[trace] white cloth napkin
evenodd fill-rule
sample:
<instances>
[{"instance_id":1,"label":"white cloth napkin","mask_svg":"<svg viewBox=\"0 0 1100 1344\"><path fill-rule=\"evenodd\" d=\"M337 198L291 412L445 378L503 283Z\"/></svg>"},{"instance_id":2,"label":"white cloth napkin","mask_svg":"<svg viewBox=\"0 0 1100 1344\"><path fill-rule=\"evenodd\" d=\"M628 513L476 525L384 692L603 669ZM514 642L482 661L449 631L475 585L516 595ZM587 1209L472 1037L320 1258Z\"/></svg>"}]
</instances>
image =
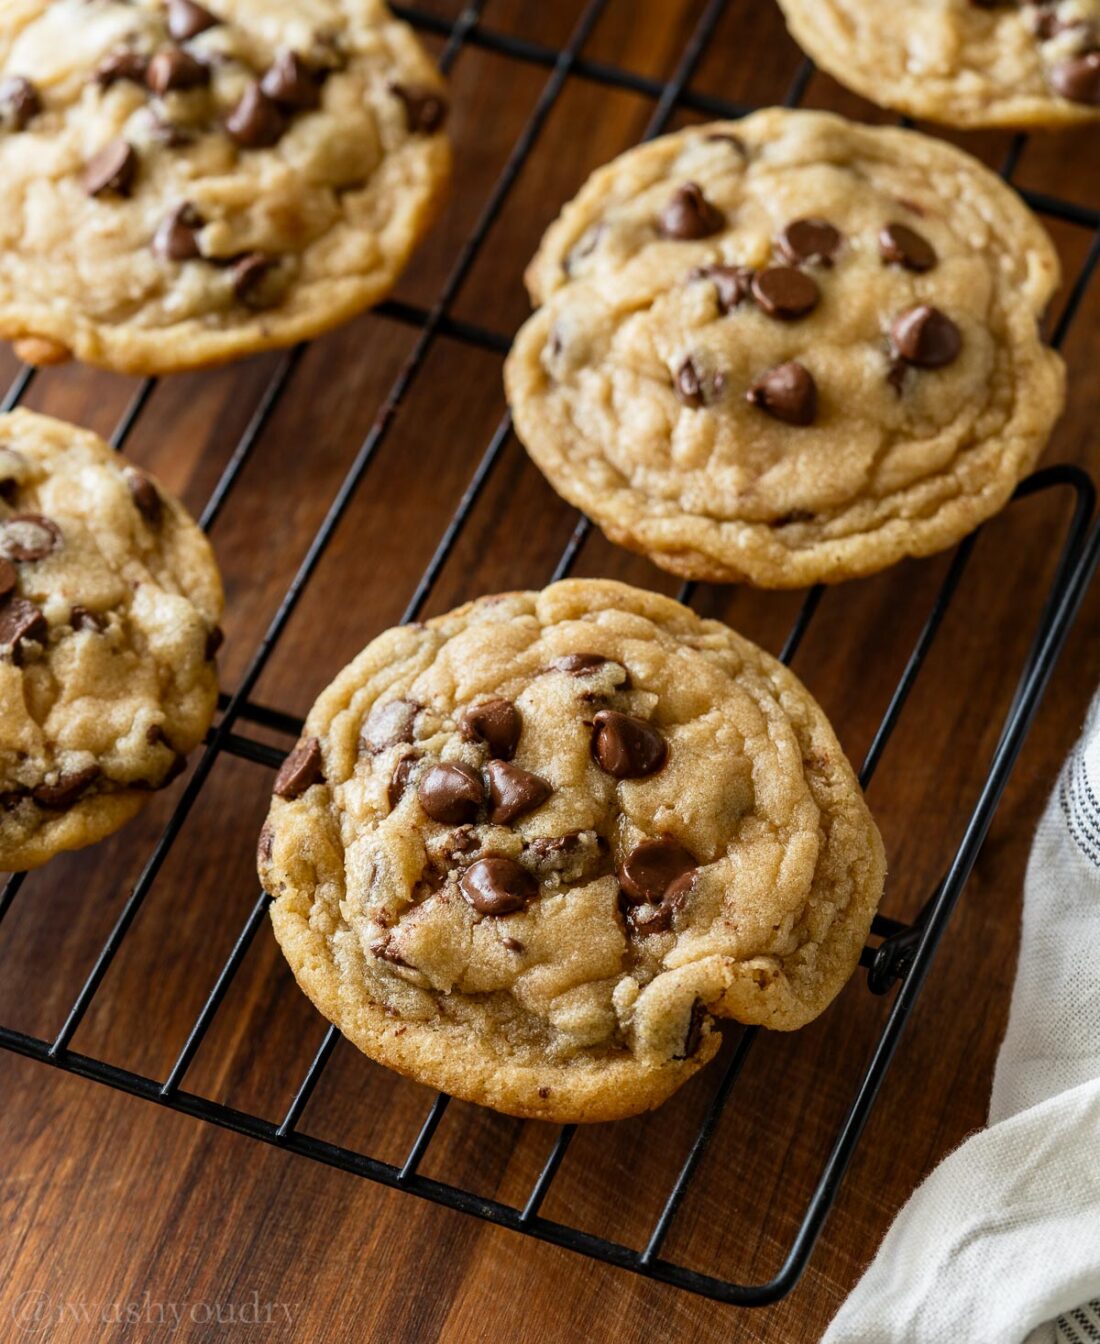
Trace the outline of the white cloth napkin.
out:
<instances>
[{"instance_id":1,"label":"white cloth napkin","mask_svg":"<svg viewBox=\"0 0 1100 1344\"><path fill-rule=\"evenodd\" d=\"M865 1274L826 1332L823 1344L1086 1344L1100 1344L1100 697L1039 824L1025 880L1021 953L1008 1026L994 1076L988 1128L971 1136L936 1168L903 1207Z\"/></svg>"}]
</instances>

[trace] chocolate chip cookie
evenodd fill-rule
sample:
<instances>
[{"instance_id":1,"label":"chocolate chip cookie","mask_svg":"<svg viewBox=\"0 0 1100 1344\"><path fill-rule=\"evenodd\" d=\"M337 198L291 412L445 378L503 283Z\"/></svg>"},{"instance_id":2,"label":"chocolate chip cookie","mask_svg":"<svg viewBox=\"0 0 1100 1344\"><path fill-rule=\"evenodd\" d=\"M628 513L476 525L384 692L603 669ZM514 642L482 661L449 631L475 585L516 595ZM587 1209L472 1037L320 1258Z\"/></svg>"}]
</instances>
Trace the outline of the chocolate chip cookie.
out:
<instances>
[{"instance_id":1,"label":"chocolate chip cookie","mask_svg":"<svg viewBox=\"0 0 1100 1344\"><path fill-rule=\"evenodd\" d=\"M711 1058L720 1046L715 1016L793 1030L821 1013L855 968L884 882L883 846L850 767L820 708L790 670L732 631L666 598L609 581L573 580L536 591L480 599L434 620L381 634L320 696L275 782L273 804L259 841L259 872L272 903L274 930L299 983L321 1012L367 1055L425 1084L508 1113L567 1122L615 1119L658 1105Z\"/></svg>"},{"instance_id":2,"label":"chocolate chip cookie","mask_svg":"<svg viewBox=\"0 0 1100 1344\"><path fill-rule=\"evenodd\" d=\"M547 232L526 277L537 311L519 333L505 370L517 434L560 495L587 512L612 539L687 577L785 587L846 579L949 546L1002 506L1042 450L1064 400L1062 360L1042 342L1037 323L1059 279L1058 259L1048 236L1015 194L973 158L941 142L905 130L863 127L828 114L769 109L737 122L694 127L631 150L595 173Z\"/></svg>"},{"instance_id":3,"label":"chocolate chip cookie","mask_svg":"<svg viewBox=\"0 0 1100 1344\"><path fill-rule=\"evenodd\" d=\"M894 0L779 0L793 37L818 64L846 86L877 103L915 116L963 127L1034 127L1068 125L1100 117L1100 0L909 0L902 11Z\"/></svg>"},{"instance_id":4,"label":"chocolate chip cookie","mask_svg":"<svg viewBox=\"0 0 1100 1344\"><path fill-rule=\"evenodd\" d=\"M51 363L70 357L130 372L163 373L207 365L314 336L384 298L434 214L449 174L450 152L441 128L447 108L439 76L414 37L378 0L83 0L25 0L0 12L0 174L7 190L0 225L0 330L31 363Z\"/></svg>"},{"instance_id":5,"label":"chocolate chip cookie","mask_svg":"<svg viewBox=\"0 0 1100 1344\"><path fill-rule=\"evenodd\" d=\"M40 866L56 853L88 845L121 827L156 791L173 781L211 722L217 701L216 651L221 639L222 588L208 541L178 501L94 434L50 418L20 410L0 417L0 870L17 871Z\"/></svg>"}]
</instances>

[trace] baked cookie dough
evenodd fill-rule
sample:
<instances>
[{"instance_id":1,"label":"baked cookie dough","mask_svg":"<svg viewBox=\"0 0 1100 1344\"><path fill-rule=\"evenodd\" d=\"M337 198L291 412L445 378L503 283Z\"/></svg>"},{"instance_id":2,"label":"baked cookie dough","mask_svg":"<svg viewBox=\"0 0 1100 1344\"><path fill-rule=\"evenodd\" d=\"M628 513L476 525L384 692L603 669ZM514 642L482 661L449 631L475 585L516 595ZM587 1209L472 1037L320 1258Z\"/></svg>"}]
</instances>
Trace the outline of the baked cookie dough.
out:
<instances>
[{"instance_id":1,"label":"baked cookie dough","mask_svg":"<svg viewBox=\"0 0 1100 1344\"><path fill-rule=\"evenodd\" d=\"M823 1011L856 966L884 882L884 849L852 771L821 709L791 671L726 627L664 597L609 581L571 580L545 589L480 599L425 624L394 628L373 641L319 698L279 776L259 847L260 879L271 896L274 931L301 987L321 1012L370 1057L425 1084L508 1113L562 1122L610 1120L656 1106L712 1058L721 1043L712 1018L724 1017L784 1030L798 1028Z\"/></svg>"},{"instance_id":2,"label":"baked cookie dough","mask_svg":"<svg viewBox=\"0 0 1100 1344\"><path fill-rule=\"evenodd\" d=\"M183 768L185 755L202 740L217 702L216 654L223 601L220 578L208 542L179 502L90 431L19 409L0 418L0 870L17 871L37 867L59 852L89 845L119 828Z\"/></svg>"},{"instance_id":3,"label":"baked cookie dough","mask_svg":"<svg viewBox=\"0 0 1100 1344\"><path fill-rule=\"evenodd\" d=\"M158 374L203 366L310 338L383 299L436 211L449 174L450 150L441 128L446 109L440 77L413 35L379 0L209 0L16 0L0 12L0 179L5 183L5 207L0 216L0 332L33 364L70 357L128 372Z\"/></svg>"},{"instance_id":4,"label":"baked cookie dough","mask_svg":"<svg viewBox=\"0 0 1100 1344\"><path fill-rule=\"evenodd\" d=\"M1037 323L1060 277L1057 256L1046 233L1013 192L973 158L939 141L898 129L870 129L824 113L766 110L738 122L694 127L635 148L596 172L548 230L526 276L536 311L518 335L504 372L518 436L557 491L592 517L609 537L682 576L782 588L847 579L947 547L1001 507L1042 450L1065 399L1062 361L1042 340Z\"/></svg>"},{"instance_id":5,"label":"baked cookie dough","mask_svg":"<svg viewBox=\"0 0 1100 1344\"><path fill-rule=\"evenodd\" d=\"M1100 0L910 0L902 7L894 0L779 0L793 37L814 61L841 83L878 104L918 117L962 127L1053 127L1085 122L1100 117Z\"/></svg>"}]
</instances>

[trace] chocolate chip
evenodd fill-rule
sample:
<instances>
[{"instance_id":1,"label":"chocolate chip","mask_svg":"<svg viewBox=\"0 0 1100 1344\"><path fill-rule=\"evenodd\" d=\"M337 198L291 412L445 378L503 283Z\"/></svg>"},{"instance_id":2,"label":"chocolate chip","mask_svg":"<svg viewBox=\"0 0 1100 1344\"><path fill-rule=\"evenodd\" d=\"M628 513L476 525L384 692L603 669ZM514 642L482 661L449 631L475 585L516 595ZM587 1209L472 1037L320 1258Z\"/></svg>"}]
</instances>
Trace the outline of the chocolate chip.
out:
<instances>
[{"instance_id":1,"label":"chocolate chip","mask_svg":"<svg viewBox=\"0 0 1100 1344\"><path fill-rule=\"evenodd\" d=\"M162 519L163 504L156 486L145 474L134 468L127 468L124 474L127 486L135 506L139 512L151 526L157 526Z\"/></svg>"},{"instance_id":2,"label":"chocolate chip","mask_svg":"<svg viewBox=\"0 0 1100 1344\"><path fill-rule=\"evenodd\" d=\"M432 134L441 128L448 111L446 100L436 91L425 86L392 83L388 86L390 92L401 101L404 109L406 125L410 132Z\"/></svg>"},{"instance_id":3,"label":"chocolate chip","mask_svg":"<svg viewBox=\"0 0 1100 1344\"><path fill-rule=\"evenodd\" d=\"M0 602L4 601L16 589L18 577L15 567L8 559L0 558Z\"/></svg>"},{"instance_id":4,"label":"chocolate chip","mask_svg":"<svg viewBox=\"0 0 1100 1344\"><path fill-rule=\"evenodd\" d=\"M265 821L259 835L257 846L257 863L259 867L265 865L271 860L273 849L274 837L270 825Z\"/></svg>"},{"instance_id":5,"label":"chocolate chip","mask_svg":"<svg viewBox=\"0 0 1100 1344\"><path fill-rule=\"evenodd\" d=\"M708 280L713 283L717 292L719 312L727 314L750 296L754 272L751 267L713 264L693 269L688 276L692 280Z\"/></svg>"},{"instance_id":6,"label":"chocolate chip","mask_svg":"<svg viewBox=\"0 0 1100 1344\"><path fill-rule=\"evenodd\" d=\"M0 84L0 114L17 131L22 131L42 109L41 99L35 85L27 78L20 76L5 78Z\"/></svg>"},{"instance_id":7,"label":"chocolate chip","mask_svg":"<svg viewBox=\"0 0 1100 1344\"><path fill-rule=\"evenodd\" d=\"M508 825L523 815L540 807L552 793L552 786L542 777L501 760L492 760L486 768L490 803L488 816L491 824Z\"/></svg>"},{"instance_id":8,"label":"chocolate chip","mask_svg":"<svg viewBox=\"0 0 1100 1344\"><path fill-rule=\"evenodd\" d=\"M20 597L11 597L0 610L0 646L11 649L13 660L18 666L21 662L22 644L30 640L44 645L48 636L48 624L41 610L32 603Z\"/></svg>"},{"instance_id":9,"label":"chocolate chip","mask_svg":"<svg viewBox=\"0 0 1100 1344\"><path fill-rule=\"evenodd\" d=\"M318 782L323 782L323 760L319 740L314 736L299 742L283 762L277 775L273 790L276 796L290 800L296 799Z\"/></svg>"},{"instance_id":10,"label":"chocolate chip","mask_svg":"<svg viewBox=\"0 0 1100 1344\"><path fill-rule=\"evenodd\" d=\"M634 904L650 904L660 902L673 883L698 867L698 859L678 841L668 835L642 841L627 854L618 871L619 882L629 901Z\"/></svg>"},{"instance_id":11,"label":"chocolate chip","mask_svg":"<svg viewBox=\"0 0 1100 1344\"><path fill-rule=\"evenodd\" d=\"M264 94L282 107L289 110L307 110L316 108L320 102L320 85L307 63L296 53L290 50L283 50L261 78L260 87Z\"/></svg>"},{"instance_id":12,"label":"chocolate chip","mask_svg":"<svg viewBox=\"0 0 1100 1344\"><path fill-rule=\"evenodd\" d=\"M198 234L206 222L190 202L182 202L162 220L155 233L152 245L154 253L163 259L177 262L200 257L201 253L198 240Z\"/></svg>"},{"instance_id":13,"label":"chocolate chip","mask_svg":"<svg viewBox=\"0 0 1100 1344\"><path fill-rule=\"evenodd\" d=\"M138 157L132 146L122 138L110 142L99 151L86 163L81 176L81 184L87 195L96 196L105 192L113 192L123 196L129 196L137 173Z\"/></svg>"},{"instance_id":14,"label":"chocolate chip","mask_svg":"<svg viewBox=\"0 0 1100 1344\"><path fill-rule=\"evenodd\" d=\"M208 632L204 645L204 660L212 661L224 642L225 638L224 630L218 625L214 625Z\"/></svg>"},{"instance_id":15,"label":"chocolate chip","mask_svg":"<svg viewBox=\"0 0 1100 1344\"><path fill-rule=\"evenodd\" d=\"M167 744L167 738L162 725L158 724L150 724L146 730L145 734L146 742L150 745Z\"/></svg>"},{"instance_id":16,"label":"chocolate chip","mask_svg":"<svg viewBox=\"0 0 1100 1344\"><path fill-rule=\"evenodd\" d=\"M677 1059L684 1059L693 1057L701 1045L704 1025L707 1019L707 1013L705 1007L700 999L696 999L692 1005L685 1037L682 1054L673 1057Z\"/></svg>"},{"instance_id":17,"label":"chocolate chip","mask_svg":"<svg viewBox=\"0 0 1100 1344\"><path fill-rule=\"evenodd\" d=\"M205 86L210 82L210 71L208 66L198 60L189 53L177 47L168 47L159 51L149 60L145 76L146 85L156 94L162 96L171 91L190 89Z\"/></svg>"},{"instance_id":18,"label":"chocolate chip","mask_svg":"<svg viewBox=\"0 0 1100 1344\"><path fill-rule=\"evenodd\" d=\"M105 617L81 605L76 605L71 608L70 615L70 625L74 631L88 630L97 633L102 633L106 628L107 623Z\"/></svg>"},{"instance_id":19,"label":"chocolate chip","mask_svg":"<svg viewBox=\"0 0 1100 1344\"><path fill-rule=\"evenodd\" d=\"M11 516L0 523L0 552L10 560L18 562L29 562L38 561L61 547L63 538L57 523L41 514L25 513Z\"/></svg>"},{"instance_id":20,"label":"chocolate chip","mask_svg":"<svg viewBox=\"0 0 1100 1344\"><path fill-rule=\"evenodd\" d=\"M257 82L248 85L244 93L225 121L225 129L234 143L243 148L265 148L276 144L287 129L287 119L276 103L263 92Z\"/></svg>"},{"instance_id":21,"label":"chocolate chip","mask_svg":"<svg viewBox=\"0 0 1100 1344\"><path fill-rule=\"evenodd\" d=\"M395 745L413 742L415 719L421 708L418 703L405 699L396 699L373 706L364 725L359 744L361 748L375 755Z\"/></svg>"},{"instance_id":22,"label":"chocolate chip","mask_svg":"<svg viewBox=\"0 0 1100 1344\"><path fill-rule=\"evenodd\" d=\"M540 1099L548 1099L551 1094L551 1088L548 1086L540 1086L538 1089L538 1095Z\"/></svg>"},{"instance_id":23,"label":"chocolate chip","mask_svg":"<svg viewBox=\"0 0 1100 1344\"><path fill-rule=\"evenodd\" d=\"M505 936L501 940L502 945L508 950L518 954L525 951L525 944L513 937L509 936Z\"/></svg>"},{"instance_id":24,"label":"chocolate chip","mask_svg":"<svg viewBox=\"0 0 1100 1344\"><path fill-rule=\"evenodd\" d=\"M724 227L724 216L706 197L700 187L695 182L688 182L677 189L658 215L658 230L667 238L682 240L695 240L712 235Z\"/></svg>"},{"instance_id":25,"label":"chocolate chip","mask_svg":"<svg viewBox=\"0 0 1100 1344\"><path fill-rule=\"evenodd\" d=\"M502 856L491 856L477 861L466 870L459 882L460 891L467 902L480 913L487 915L503 915L520 910L538 894L538 886L534 878L515 860Z\"/></svg>"},{"instance_id":26,"label":"chocolate chip","mask_svg":"<svg viewBox=\"0 0 1100 1344\"><path fill-rule=\"evenodd\" d=\"M760 308L769 315L784 320L794 320L805 316L817 306L820 298L820 290L812 277L793 267L783 266L773 266L758 272L752 279L752 294Z\"/></svg>"},{"instance_id":27,"label":"chocolate chip","mask_svg":"<svg viewBox=\"0 0 1100 1344\"><path fill-rule=\"evenodd\" d=\"M498 697L464 709L458 720L460 730L464 738L471 741L482 741L487 744L492 757L510 760L514 754L521 733L522 723L519 712L510 701Z\"/></svg>"},{"instance_id":28,"label":"chocolate chip","mask_svg":"<svg viewBox=\"0 0 1100 1344\"><path fill-rule=\"evenodd\" d=\"M162 108L154 108L152 112L149 133L150 137L158 143L173 148L193 143L196 137L194 132L170 120L165 114Z\"/></svg>"},{"instance_id":29,"label":"chocolate chip","mask_svg":"<svg viewBox=\"0 0 1100 1344\"><path fill-rule=\"evenodd\" d=\"M393 769L387 790L387 800L391 811L400 802L406 791L413 770L420 757L420 753L411 753L400 757Z\"/></svg>"},{"instance_id":30,"label":"chocolate chip","mask_svg":"<svg viewBox=\"0 0 1100 1344\"><path fill-rule=\"evenodd\" d=\"M60 775L54 783L43 783L36 786L31 790L31 796L40 806L53 809L67 808L78 800L102 775L98 766L90 765L69 775Z\"/></svg>"},{"instance_id":31,"label":"chocolate chip","mask_svg":"<svg viewBox=\"0 0 1100 1344\"><path fill-rule=\"evenodd\" d=\"M673 385L676 394L681 403L692 409L699 409L718 400L725 386L725 376L721 373L716 373L708 378L689 356L678 368L675 375Z\"/></svg>"},{"instance_id":32,"label":"chocolate chip","mask_svg":"<svg viewBox=\"0 0 1100 1344\"><path fill-rule=\"evenodd\" d=\"M1058 61L1050 67L1047 78L1052 89L1060 96L1070 101L1092 106L1100 106L1100 51L1090 51L1083 54Z\"/></svg>"},{"instance_id":33,"label":"chocolate chip","mask_svg":"<svg viewBox=\"0 0 1100 1344\"><path fill-rule=\"evenodd\" d=\"M817 398L816 385L812 375L804 366L796 361L789 361L766 371L753 383L746 394L746 401L777 419L791 425L806 426L812 423L816 414Z\"/></svg>"},{"instance_id":34,"label":"chocolate chip","mask_svg":"<svg viewBox=\"0 0 1100 1344\"><path fill-rule=\"evenodd\" d=\"M435 821L448 825L458 825L474 821L484 801L484 785L479 773L463 763L441 763L430 768L421 778L417 791L418 800L426 814Z\"/></svg>"},{"instance_id":35,"label":"chocolate chip","mask_svg":"<svg viewBox=\"0 0 1100 1344\"><path fill-rule=\"evenodd\" d=\"M928 305L919 305L898 315L891 326L890 337L894 352L908 363L921 368L939 368L950 364L958 357L962 343L961 334L956 324L940 310Z\"/></svg>"},{"instance_id":36,"label":"chocolate chip","mask_svg":"<svg viewBox=\"0 0 1100 1344\"><path fill-rule=\"evenodd\" d=\"M618 779L643 777L659 771L667 761L668 745L663 736L647 722L638 718L611 710L602 710L594 716L591 748L594 757L601 768Z\"/></svg>"},{"instance_id":37,"label":"chocolate chip","mask_svg":"<svg viewBox=\"0 0 1100 1344\"><path fill-rule=\"evenodd\" d=\"M563 672L575 676L584 675L606 664L609 660L602 655L588 652L578 652L560 657L550 663L550 669Z\"/></svg>"},{"instance_id":38,"label":"chocolate chip","mask_svg":"<svg viewBox=\"0 0 1100 1344\"><path fill-rule=\"evenodd\" d=\"M181 43L222 22L208 10L192 0L169 0L167 18L169 32L173 39Z\"/></svg>"},{"instance_id":39,"label":"chocolate chip","mask_svg":"<svg viewBox=\"0 0 1100 1344\"><path fill-rule=\"evenodd\" d=\"M938 258L934 248L921 234L902 223L892 222L883 226L879 235L880 254L885 262L899 265L913 272L925 272L936 266Z\"/></svg>"},{"instance_id":40,"label":"chocolate chip","mask_svg":"<svg viewBox=\"0 0 1100 1344\"><path fill-rule=\"evenodd\" d=\"M391 935L371 945L370 949L373 955L392 964L411 969L411 964L403 958L393 945Z\"/></svg>"},{"instance_id":41,"label":"chocolate chip","mask_svg":"<svg viewBox=\"0 0 1100 1344\"><path fill-rule=\"evenodd\" d=\"M100 87L107 88L117 82L124 81L144 84L148 62L147 58L140 53L129 48L120 48L106 55L96 68L93 76L94 80Z\"/></svg>"},{"instance_id":42,"label":"chocolate chip","mask_svg":"<svg viewBox=\"0 0 1100 1344\"><path fill-rule=\"evenodd\" d=\"M705 135L704 139L709 142L715 142L728 144L744 159L749 158L749 152L745 143L740 137L728 132L712 132Z\"/></svg>"},{"instance_id":43,"label":"chocolate chip","mask_svg":"<svg viewBox=\"0 0 1100 1344\"><path fill-rule=\"evenodd\" d=\"M234 261L231 272L234 294L242 302L256 306L262 306L263 300L262 283L276 264L274 259L258 252L252 252Z\"/></svg>"},{"instance_id":44,"label":"chocolate chip","mask_svg":"<svg viewBox=\"0 0 1100 1344\"><path fill-rule=\"evenodd\" d=\"M789 223L781 233L778 240L779 249L787 259L796 264L814 263L831 267L842 242L842 235L831 223L819 218L802 218Z\"/></svg>"}]
</instances>

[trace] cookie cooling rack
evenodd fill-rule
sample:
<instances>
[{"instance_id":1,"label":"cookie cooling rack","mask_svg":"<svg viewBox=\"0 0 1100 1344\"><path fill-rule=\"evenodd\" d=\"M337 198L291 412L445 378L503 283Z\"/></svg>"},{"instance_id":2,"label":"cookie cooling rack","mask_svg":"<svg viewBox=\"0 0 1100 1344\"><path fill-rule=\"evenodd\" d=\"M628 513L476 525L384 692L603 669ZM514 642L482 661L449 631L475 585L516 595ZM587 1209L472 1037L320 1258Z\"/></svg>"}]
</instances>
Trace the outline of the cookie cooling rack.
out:
<instances>
[{"instance_id":1,"label":"cookie cooling rack","mask_svg":"<svg viewBox=\"0 0 1100 1344\"><path fill-rule=\"evenodd\" d=\"M219 758L231 756L274 771L301 727L298 717L257 702L252 695L353 498L371 475L371 467L439 338L498 356L508 350L509 336L453 315L456 299L566 86L578 81L631 95L651 105L646 136L658 135L683 111L714 117L736 117L753 109L693 90L691 82L728 7L726 0L706 2L669 81L660 81L585 55L585 47L609 0L590 0L565 45L549 46L489 25L484 0L451 19L416 7L395 6L400 16L442 44L441 65L449 70L465 49L480 49L538 76L542 88L434 302L426 308L394 299L378 310L385 319L412 329L411 347L236 687L221 698L219 718L56 1034L49 1039L0 1024L0 1045L33 1059L349 1172L620 1267L730 1304L763 1305L788 1293L804 1270L835 1197L953 909L973 867L1072 621L1100 557L1100 526L1093 525L1094 489L1088 475L1073 466L1049 466L1022 482L1015 499L1047 495L1064 500L1058 529L1042 540L1058 556L1029 636L1031 642L990 762L956 848L943 852L943 877L916 918L907 924L879 915L859 973L874 995L894 995L791 1236L784 1241L780 1269L765 1281L740 1283L694 1269L661 1253L701 1164L718 1140L719 1123L751 1052L768 1051L768 1041L752 1028L741 1033L720 1074L660 1211L640 1246L626 1245L542 1212L576 1133L571 1126L558 1131L525 1198L506 1203L424 1171L450 1099L438 1095L401 1161L386 1161L310 1134L299 1124L339 1039L329 1028L279 1118L273 1120L190 1091L182 1085L266 917L268 897L257 898L166 1076L156 1078L74 1049L73 1042ZM867 785L901 716L972 558L976 536L956 549L862 762L861 779ZM510 441L510 421L504 417L488 442L408 601L403 619L415 620L424 608ZM280 358L200 517L207 529L219 518L305 354L299 347ZM1062 345L1100 259L1100 210L1034 192L1023 193L1035 211L1083 234L1084 263L1066 286L1050 339ZM789 663L816 617L823 591L808 592L781 649ZM125 445L155 390L151 379L141 384L112 435L116 448ZM554 579L569 574L591 529L580 517L553 571ZM797 106L813 72L805 61L778 100ZM3 398L5 411L20 402L36 375L25 368ZM0 892L0 921L13 909L24 879L15 874ZM1017 136L1002 171L1011 180L1026 142ZM679 595L691 602L695 586L688 584Z\"/></svg>"}]
</instances>

